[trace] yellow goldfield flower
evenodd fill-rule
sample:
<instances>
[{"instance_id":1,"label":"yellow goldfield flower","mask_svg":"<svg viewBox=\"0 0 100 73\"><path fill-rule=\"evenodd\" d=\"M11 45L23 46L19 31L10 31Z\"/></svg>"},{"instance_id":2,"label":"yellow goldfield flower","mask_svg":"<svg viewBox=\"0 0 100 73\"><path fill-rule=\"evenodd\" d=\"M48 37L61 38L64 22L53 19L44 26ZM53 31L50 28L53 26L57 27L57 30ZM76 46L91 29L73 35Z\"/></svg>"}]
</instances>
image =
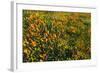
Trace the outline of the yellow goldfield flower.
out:
<instances>
[{"instance_id":1,"label":"yellow goldfield flower","mask_svg":"<svg viewBox=\"0 0 100 73\"><path fill-rule=\"evenodd\" d=\"M23 51L25 54L30 54L30 50L28 48L24 48Z\"/></svg>"},{"instance_id":2,"label":"yellow goldfield flower","mask_svg":"<svg viewBox=\"0 0 100 73\"><path fill-rule=\"evenodd\" d=\"M49 40L46 38L45 37L44 42L47 42Z\"/></svg>"},{"instance_id":3,"label":"yellow goldfield flower","mask_svg":"<svg viewBox=\"0 0 100 73\"><path fill-rule=\"evenodd\" d=\"M31 20L33 17L33 15L30 15L29 19Z\"/></svg>"},{"instance_id":4,"label":"yellow goldfield flower","mask_svg":"<svg viewBox=\"0 0 100 73\"><path fill-rule=\"evenodd\" d=\"M54 34L55 39L56 38L56 34Z\"/></svg>"},{"instance_id":5,"label":"yellow goldfield flower","mask_svg":"<svg viewBox=\"0 0 100 73\"><path fill-rule=\"evenodd\" d=\"M75 27L71 27L70 29L70 33L71 32L75 33L76 32L76 28Z\"/></svg>"},{"instance_id":6,"label":"yellow goldfield flower","mask_svg":"<svg viewBox=\"0 0 100 73\"><path fill-rule=\"evenodd\" d=\"M42 58L44 58L44 56L42 54L38 55Z\"/></svg>"},{"instance_id":7,"label":"yellow goldfield flower","mask_svg":"<svg viewBox=\"0 0 100 73\"><path fill-rule=\"evenodd\" d=\"M43 60L45 58L46 54L41 54L39 55Z\"/></svg>"},{"instance_id":8,"label":"yellow goldfield flower","mask_svg":"<svg viewBox=\"0 0 100 73\"><path fill-rule=\"evenodd\" d=\"M42 62L44 61L40 59L40 62Z\"/></svg>"}]
</instances>

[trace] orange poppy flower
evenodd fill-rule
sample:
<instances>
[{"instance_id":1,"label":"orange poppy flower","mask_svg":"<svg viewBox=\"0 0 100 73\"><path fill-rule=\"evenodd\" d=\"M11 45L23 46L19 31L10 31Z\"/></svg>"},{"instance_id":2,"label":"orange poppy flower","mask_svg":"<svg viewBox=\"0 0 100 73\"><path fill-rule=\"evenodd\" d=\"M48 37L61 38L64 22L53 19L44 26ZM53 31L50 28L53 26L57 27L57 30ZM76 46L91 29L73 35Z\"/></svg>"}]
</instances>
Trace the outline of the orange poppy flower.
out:
<instances>
[{"instance_id":1,"label":"orange poppy flower","mask_svg":"<svg viewBox=\"0 0 100 73\"><path fill-rule=\"evenodd\" d=\"M31 43L33 47L36 46L36 42L35 41L31 41L33 42Z\"/></svg>"},{"instance_id":2,"label":"orange poppy flower","mask_svg":"<svg viewBox=\"0 0 100 73\"><path fill-rule=\"evenodd\" d=\"M42 19L40 19L40 23L44 24L42 23L44 23Z\"/></svg>"},{"instance_id":3,"label":"orange poppy flower","mask_svg":"<svg viewBox=\"0 0 100 73\"><path fill-rule=\"evenodd\" d=\"M34 24L32 24L30 25L31 29L34 29Z\"/></svg>"}]
</instances>

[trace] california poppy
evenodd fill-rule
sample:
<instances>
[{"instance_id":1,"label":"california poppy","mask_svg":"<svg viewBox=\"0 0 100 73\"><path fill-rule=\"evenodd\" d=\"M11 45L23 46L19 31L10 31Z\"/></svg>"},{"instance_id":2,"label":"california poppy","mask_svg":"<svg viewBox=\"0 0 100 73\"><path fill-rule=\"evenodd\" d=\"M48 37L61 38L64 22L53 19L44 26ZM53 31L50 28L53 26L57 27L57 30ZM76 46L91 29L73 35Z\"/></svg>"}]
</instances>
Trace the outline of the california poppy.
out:
<instances>
[{"instance_id":1,"label":"california poppy","mask_svg":"<svg viewBox=\"0 0 100 73\"><path fill-rule=\"evenodd\" d=\"M32 24L30 25L31 29L34 29L34 24Z\"/></svg>"},{"instance_id":2,"label":"california poppy","mask_svg":"<svg viewBox=\"0 0 100 73\"><path fill-rule=\"evenodd\" d=\"M35 41L31 41L33 42L31 43L33 47L36 46L36 42Z\"/></svg>"}]
</instances>

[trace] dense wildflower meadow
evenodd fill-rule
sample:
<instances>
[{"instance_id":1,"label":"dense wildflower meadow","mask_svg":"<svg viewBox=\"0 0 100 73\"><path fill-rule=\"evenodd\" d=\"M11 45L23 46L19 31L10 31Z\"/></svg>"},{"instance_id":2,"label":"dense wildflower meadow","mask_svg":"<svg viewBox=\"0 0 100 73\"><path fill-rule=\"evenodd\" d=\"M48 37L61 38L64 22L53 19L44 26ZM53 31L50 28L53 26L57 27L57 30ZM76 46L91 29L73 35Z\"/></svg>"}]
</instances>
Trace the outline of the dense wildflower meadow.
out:
<instances>
[{"instance_id":1,"label":"dense wildflower meadow","mask_svg":"<svg viewBox=\"0 0 100 73\"><path fill-rule=\"evenodd\" d=\"M23 25L22 29L23 33L22 39L23 55L23 62L36 62L53 61L59 61L76 60L84 60L91 59L91 15L90 13L74 12L68 12L48 11L30 10L23 10L22 15Z\"/></svg>"}]
</instances>

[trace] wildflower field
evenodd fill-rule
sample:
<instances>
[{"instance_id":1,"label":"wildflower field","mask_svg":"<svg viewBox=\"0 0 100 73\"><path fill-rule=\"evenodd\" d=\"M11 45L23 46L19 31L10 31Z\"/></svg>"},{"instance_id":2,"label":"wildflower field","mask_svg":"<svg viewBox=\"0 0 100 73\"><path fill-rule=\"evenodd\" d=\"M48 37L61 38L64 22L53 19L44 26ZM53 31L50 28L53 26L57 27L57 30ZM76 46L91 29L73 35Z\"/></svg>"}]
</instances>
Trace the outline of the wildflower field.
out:
<instances>
[{"instance_id":1,"label":"wildflower field","mask_svg":"<svg viewBox=\"0 0 100 73\"><path fill-rule=\"evenodd\" d=\"M84 60L91 59L91 13L75 12L70 12L52 11L48 11L30 10L23 10L22 15L23 25L22 29L23 33L22 39L23 55L23 62L36 62L53 61L59 61L76 60Z\"/></svg>"}]
</instances>

